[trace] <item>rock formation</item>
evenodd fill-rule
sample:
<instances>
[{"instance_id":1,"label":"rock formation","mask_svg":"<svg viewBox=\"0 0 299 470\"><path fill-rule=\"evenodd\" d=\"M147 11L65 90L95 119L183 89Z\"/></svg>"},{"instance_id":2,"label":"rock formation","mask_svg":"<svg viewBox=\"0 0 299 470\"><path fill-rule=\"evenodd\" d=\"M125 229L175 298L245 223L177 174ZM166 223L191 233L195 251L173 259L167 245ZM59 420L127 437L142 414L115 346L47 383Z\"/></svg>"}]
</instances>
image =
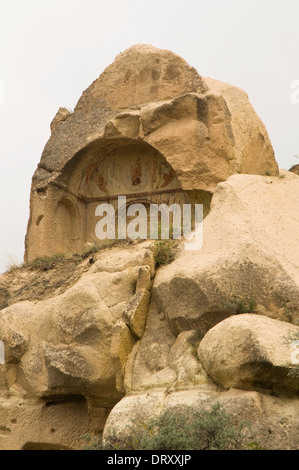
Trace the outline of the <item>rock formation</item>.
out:
<instances>
[{"instance_id":1,"label":"rock formation","mask_svg":"<svg viewBox=\"0 0 299 470\"><path fill-rule=\"evenodd\" d=\"M69 282L69 287L59 286L54 293L47 293L50 271L30 273L30 268L22 268L20 273L7 274L14 277L14 286L8 278L6 285L11 305L1 311L0 324L1 339L5 345L5 364L0 367L0 448L43 448L45 443L57 448L79 448L85 444L79 437L85 432L98 433L102 431L109 411L124 395L123 379L126 361L138 336L142 336L146 319L151 286L140 288L144 280L144 272L148 266L147 262L153 255L146 242L139 246L112 247L102 251L97 260L91 265L88 259L79 266L80 276L76 283ZM30 287L34 299L34 279L38 276L43 279L45 299L39 300L24 300L15 303L13 296L16 291L24 292L23 276L26 285ZM37 416L37 425L30 416L31 412ZM5 274L0 286L5 289ZM19 413L19 406L26 411ZM62 264L58 269L65 269ZM64 421L65 414L69 417ZM2 428L8 431L2 433Z\"/></svg>"},{"instance_id":2,"label":"rock formation","mask_svg":"<svg viewBox=\"0 0 299 470\"><path fill-rule=\"evenodd\" d=\"M289 170L289 171L294 173L298 175L299 175L299 164L292 166Z\"/></svg>"},{"instance_id":3,"label":"rock formation","mask_svg":"<svg viewBox=\"0 0 299 470\"><path fill-rule=\"evenodd\" d=\"M201 76L181 58L171 52L144 45L139 45L131 48L121 54L82 95L73 113L61 107L51 124L52 134L44 149L39 165L33 177L25 258L30 260L42 255L50 255L58 251L75 252L84 244L95 239L94 228L95 208L101 202L107 201L117 207L117 195L127 196L127 206L137 202L148 203L173 203L200 202L204 204L206 214L216 185L236 173L278 175L278 170L272 147L265 128L250 104L246 93L235 87Z\"/></svg>"},{"instance_id":4,"label":"rock formation","mask_svg":"<svg viewBox=\"0 0 299 470\"><path fill-rule=\"evenodd\" d=\"M291 373L295 370L293 340L299 336L299 177L292 172L278 171L266 130L241 90L203 77L176 55L147 46L135 46L120 55L83 94L73 114L61 108L52 123L52 134L33 179L31 197L31 210L26 243L27 265L0 277L0 338L5 348L5 363L0 365L0 449L81 449L85 443L79 438L85 432L108 439L115 435L122 439L128 433L132 420L145 420L175 406L189 405L198 410L219 402L238 420L250 421L258 443L268 449L298 449L299 421L298 374ZM82 257L75 253L94 238L95 206L102 200L116 204L117 195L126 195L128 202L202 202L205 206L202 249L186 252L182 241L178 242L174 262L156 267L157 247L152 241L117 243ZM31 261L39 255L49 255L64 250L65 255L51 270Z\"/></svg>"},{"instance_id":5,"label":"rock formation","mask_svg":"<svg viewBox=\"0 0 299 470\"><path fill-rule=\"evenodd\" d=\"M204 221L204 245L198 253L181 251L174 262L158 270L155 278L145 334L129 358L125 376L126 396L115 407L109 416L105 429L106 439L116 429L120 436L124 434L131 420L141 420L142 416L149 417L180 404L200 408L219 402L241 419L250 420L260 442L268 449L298 447L298 376L289 374L292 367L292 339L299 337L299 257L298 246L299 221L298 216L299 178L291 173L282 171L279 178L242 175L234 175L225 182L219 184L212 199L211 211Z\"/></svg>"}]
</instances>

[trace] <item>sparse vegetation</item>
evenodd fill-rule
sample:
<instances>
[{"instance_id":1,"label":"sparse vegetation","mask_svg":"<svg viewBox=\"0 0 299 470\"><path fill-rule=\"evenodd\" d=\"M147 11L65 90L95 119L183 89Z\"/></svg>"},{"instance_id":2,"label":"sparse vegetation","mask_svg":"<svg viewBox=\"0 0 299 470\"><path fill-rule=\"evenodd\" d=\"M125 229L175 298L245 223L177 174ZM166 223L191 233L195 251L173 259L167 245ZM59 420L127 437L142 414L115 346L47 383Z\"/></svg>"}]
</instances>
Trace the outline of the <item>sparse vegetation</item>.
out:
<instances>
[{"instance_id":1,"label":"sparse vegetation","mask_svg":"<svg viewBox=\"0 0 299 470\"><path fill-rule=\"evenodd\" d=\"M55 254L51 256L45 256L39 257L30 262L26 263L26 267L30 269L35 270L47 271L56 267L58 263L60 263L65 259L66 255L62 253L58 253L60 254Z\"/></svg>"},{"instance_id":2,"label":"sparse vegetation","mask_svg":"<svg viewBox=\"0 0 299 470\"><path fill-rule=\"evenodd\" d=\"M6 272L12 273L18 270L24 266L24 264L23 262L21 263L15 260L12 256L8 255L8 263L6 267Z\"/></svg>"},{"instance_id":3,"label":"sparse vegetation","mask_svg":"<svg viewBox=\"0 0 299 470\"><path fill-rule=\"evenodd\" d=\"M81 256L83 260L89 257L102 250L112 246L121 244L126 243L131 243L131 241L126 239L113 239L109 240L105 240L101 242L100 243L97 239L87 245L82 252L78 253L78 256Z\"/></svg>"},{"instance_id":4,"label":"sparse vegetation","mask_svg":"<svg viewBox=\"0 0 299 470\"><path fill-rule=\"evenodd\" d=\"M49 297L58 289L61 294L64 291L78 279L85 268L79 266L82 261L82 257L78 255L71 255L58 254L48 257L40 257L24 264L24 266L11 272L7 272L3 279L1 287L7 291L7 294L4 296L0 294L0 310L8 306L21 301L30 300L40 300Z\"/></svg>"},{"instance_id":5,"label":"sparse vegetation","mask_svg":"<svg viewBox=\"0 0 299 470\"><path fill-rule=\"evenodd\" d=\"M99 251L100 251L101 247L99 243L100 242L95 241L94 242L85 248L84 249L79 255L80 256L84 259L89 258L87 257L91 256Z\"/></svg>"},{"instance_id":6,"label":"sparse vegetation","mask_svg":"<svg viewBox=\"0 0 299 470\"><path fill-rule=\"evenodd\" d=\"M85 441L85 445L83 446L83 450L105 450L105 446L103 444L102 439L94 436L92 436L88 433L85 433L79 437L81 437L81 439Z\"/></svg>"},{"instance_id":7,"label":"sparse vegetation","mask_svg":"<svg viewBox=\"0 0 299 470\"><path fill-rule=\"evenodd\" d=\"M251 290L249 293L244 292L239 294L237 293L232 293L225 303L225 308L232 311L235 314L249 313L253 313L255 311L256 307L256 302L253 294Z\"/></svg>"},{"instance_id":8,"label":"sparse vegetation","mask_svg":"<svg viewBox=\"0 0 299 470\"><path fill-rule=\"evenodd\" d=\"M234 450L246 448L248 440L253 437L248 423L242 422L235 426L233 416L227 413L224 407L218 403L209 410L194 411L192 408L184 407L166 411L159 417L151 420L148 425L144 427L145 430L140 439L140 449L165 450L163 449L176 450Z\"/></svg>"},{"instance_id":9,"label":"sparse vegetation","mask_svg":"<svg viewBox=\"0 0 299 470\"><path fill-rule=\"evenodd\" d=\"M167 239L163 240L155 240L154 244L156 249L155 255L156 265L157 266L168 264L174 260L176 252L177 246L177 241L175 240L170 239Z\"/></svg>"},{"instance_id":10,"label":"sparse vegetation","mask_svg":"<svg viewBox=\"0 0 299 470\"><path fill-rule=\"evenodd\" d=\"M44 256L38 257L31 261L18 265L12 262L9 268L9 272L13 272L21 267L25 267L31 270L47 271L53 269L58 266L61 262L72 261L77 261L79 262L108 247L129 241L127 240L108 240L101 243L97 241L92 242L82 250L82 252L67 255L66 253L57 253L50 256Z\"/></svg>"},{"instance_id":11,"label":"sparse vegetation","mask_svg":"<svg viewBox=\"0 0 299 470\"><path fill-rule=\"evenodd\" d=\"M258 443L252 441L253 435L249 423L245 422L240 422L236 424L233 415L229 414L221 404L217 403L208 410L195 411L193 408L184 406L174 408L166 411L159 416L150 420L146 423L142 422L137 423L133 423L129 430L130 439L125 441L116 438L115 434L109 439L109 443L103 443L99 438L94 438L87 434L82 436L86 442L85 450L121 450L214 450L248 450L252 449L257 450L261 449Z\"/></svg>"},{"instance_id":12,"label":"sparse vegetation","mask_svg":"<svg viewBox=\"0 0 299 470\"><path fill-rule=\"evenodd\" d=\"M88 244L80 253L71 254L61 253L57 253L51 256L43 256L19 265L11 261L11 265L0 287L0 310L20 301L31 300L39 300L50 297L55 291L61 293L68 289L80 276L88 268L86 260L90 266L96 259L96 253L101 250L109 249L113 246L122 243L129 244L133 242L126 240L108 240L103 243L97 242ZM14 279L12 283L12 276Z\"/></svg>"}]
</instances>

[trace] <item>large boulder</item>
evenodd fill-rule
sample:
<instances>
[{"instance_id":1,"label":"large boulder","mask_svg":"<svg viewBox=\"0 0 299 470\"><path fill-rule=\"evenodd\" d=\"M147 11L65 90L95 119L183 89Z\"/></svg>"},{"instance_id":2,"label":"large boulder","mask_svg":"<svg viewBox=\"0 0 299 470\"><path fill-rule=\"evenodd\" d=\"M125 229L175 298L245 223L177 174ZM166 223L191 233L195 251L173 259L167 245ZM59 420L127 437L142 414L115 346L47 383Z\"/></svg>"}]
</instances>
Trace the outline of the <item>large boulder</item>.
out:
<instances>
[{"instance_id":1,"label":"large boulder","mask_svg":"<svg viewBox=\"0 0 299 470\"><path fill-rule=\"evenodd\" d=\"M290 374L291 369L296 367L292 361L292 344L299 336L299 327L284 322L253 314L244 314L231 317L219 323L207 333L200 343L198 350L198 357L210 377L218 384L226 388L234 388L254 390L259 389L290 394L299 392L299 374Z\"/></svg>"}]
</instances>

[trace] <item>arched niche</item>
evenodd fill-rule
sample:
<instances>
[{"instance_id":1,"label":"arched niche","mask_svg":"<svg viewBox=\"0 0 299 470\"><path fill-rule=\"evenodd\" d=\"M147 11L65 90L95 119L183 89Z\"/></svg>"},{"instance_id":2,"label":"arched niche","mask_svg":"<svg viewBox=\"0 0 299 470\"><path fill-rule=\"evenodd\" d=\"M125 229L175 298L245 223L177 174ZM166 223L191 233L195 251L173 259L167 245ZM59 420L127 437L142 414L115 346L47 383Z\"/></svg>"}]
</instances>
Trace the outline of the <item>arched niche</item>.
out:
<instances>
[{"instance_id":1,"label":"arched niche","mask_svg":"<svg viewBox=\"0 0 299 470\"><path fill-rule=\"evenodd\" d=\"M84 215L82 221L83 226L81 243L88 242L96 239L95 228L98 220L95 214L97 206L102 203L110 203L114 208L117 215L118 208L118 196L125 196L127 201L127 207L133 204L143 203L148 210L149 204L165 204L170 205L176 203L180 205L195 202L193 191L183 190L177 175L170 164L163 155L150 145L142 140L136 140L125 138L107 139L101 138L92 142L78 152L66 166L56 182L72 198L84 205ZM63 239L69 238L63 233Z\"/></svg>"},{"instance_id":2,"label":"arched niche","mask_svg":"<svg viewBox=\"0 0 299 470\"><path fill-rule=\"evenodd\" d=\"M69 197L63 197L58 203L56 207L54 218L55 249L57 253L70 253L79 250L82 243L81 225L79 212L74 202Z\"/></svg>"},{"instance_id":3,"label":"arched niche","mask_svg":"<svg viewBox=\"0 0 299 470\"><path fill-rule=\"evenodd\" d=\"M78 154L70 166L70 175L67 168L65 176L70 190L83 199L88 201L94 198L105 200L118 195L148 194L182 189L180 183L172 167L158 151L144 141L124 138L123 139L111 140L103 139L96 141L89 145Z\"/></svg>"}]
</instances>

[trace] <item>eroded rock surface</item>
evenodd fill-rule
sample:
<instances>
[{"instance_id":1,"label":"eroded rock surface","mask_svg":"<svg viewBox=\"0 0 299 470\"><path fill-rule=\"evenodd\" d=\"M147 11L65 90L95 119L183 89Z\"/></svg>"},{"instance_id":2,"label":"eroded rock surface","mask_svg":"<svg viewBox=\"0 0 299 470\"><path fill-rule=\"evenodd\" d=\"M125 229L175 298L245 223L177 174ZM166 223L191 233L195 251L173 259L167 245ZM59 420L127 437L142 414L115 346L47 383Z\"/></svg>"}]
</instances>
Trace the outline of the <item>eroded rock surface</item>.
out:
<instances>
[{"instance_id":1,"label":"eroded rock surface","mask_svg":"<svg viewBox=\"0 0 299 470\"><path fill-rule=\"evenodd\" d=\"M152 416L177 404L188 404L197 409L220 402L240 420L249 418L257 435L256 439L267 448L297 448L298 422L296 415L298 407L298 379L289 376L291 350L287 338L298 332L298 232L299 177L284 171L281 177L235 175L218 185L212 200L211 210L204 220L203 247L198 251L186 251L182 240L173 263L155 269L155 247L148 241L138 244L111 247L92 256L92 263L87 259L65 290L51 288L51 295L40 300L19 302L11 290L11 305L1 310L0 329L6 352L6 364L0 366L0 378L3 431L0 441L1 448L43 447L60 445L72 448L80 448L79 432L84 428L94 435L104 434L106 440L115 430L119 436L136 420ZM65 409L71 420L79 420L77 428L62 439L61 434L52 432L47 420L51 409L58 412L49 421L57 423ZM38 417L38 421L43 428L39 445L36 431L31 431L28 423L31 406ZM19 420L24 432L16 425L11 428L19 401L27 411ZM25 270L14 273L13 287L17 288L19 276L24 283ZM7 287L6 279L13 275L3 275L2 285ZM41 278L49 279L49 273L40 274ZM87 416L91 424L86 428Z\"/></svg>"},{"instance_id":2,"label":"eroded rock surface","mask_svg":"<svg viewBox=\"0 0 299 470\"><path fill-rule=\"evenodd\" d=\"M145 255L149 249L149 242L138 245L124 248L115 246L99 252L93 264L88 266L88 260L84 262L81 278L62 293L55 292L48 298L38 301L24 301L15 303L1 310L0 321L0 338L4 345L6 363L0 366L0 448L58 448L82 448L84 443L79 436L85 432L101 433L108 413L124 394L124 374L127 358L136 342L136 330L140 338L146 321L147 307L135 295L138 280L143 282L139 273L147 269L146 260L151 259L149 254ZM123 313L133 303L135 311L127 326L122 320ZM147 294L147 305L150 299L150 285L149 290L143 289ZM24 268L14 276L23 278ZM138 313L142 309L142 320ZM60 427L58 421L65 421ZM64 412L69 417L64 420ZM11 420L15 421L11 427Z\"/></svg>"},{"instance_id":3,"label":"eroded rock surface","mask_svg":"<svg viewBox=\"0 0 299 470\"><path fill-rule=\"evenodd\" d=\"M155 277L145 333L139 343L135 345L127 361L125 379L126 395L111 411L103 433L106 440L116 431L120 438L127 436L133 421L143 421L177 405L187 405L195 409L208 408L218 401L240 421L250 421L258 442L267 449L283 449L298 448L298 377L288 375L295 366L291 361L291 340L298 337L299 317L299 293L298 224L299 178L291 173L282 172L283 178L237 175L218 185L212 200L211 211L204 221L204 241L201 250L192 252L181 250L172 264L159 268Z\"/></svg>"},{"instance_id":4,"label":"eroded rock surface","mask_svg":"<svg viewBox=\"0 0 299 470\"><path fill-rule=\"evenodd\" d=\"M176 335L183 330L197 328L204 334L213 326L225 318L237 313L255 312L298 325L299 305L299 223L298 216L299 178L291 173L285 172L284 178L238 175L231 176L226 182L219 184L213 197L210 214L204 219L203 248L198 252L183 251L171 265L161 269L156 277L153 289L153 296L157 304L158 311L162 312L169 320L172 330Z\"/></svg>"},{"instance_id":5,"label":"eroded rock surface","mask_svg":"<svg viewBox=\"0 0 299 470\"><path fill-rule=\"evenodd\" d=\"M122 53L82 95L73 113L61 108L51 124L52 132L32 181L30 217L26 239L26 262L43 255L80 253L83 247L92 246L95 236L96 208L100 202L110 202L117 211L118 195L126 196L127 207L140 201L148 208L150 203L202 203L204 216L202 249L188 252L180 240L175 261L156 270L156 248L149 241L105 248L82 262L74 254L71 262L61 261L53 275L49 272L34 274L30 268L6 274L0 279L0 338L5 348L5 363L0 365L0 449L80 449L83 445L80 435L85 432L108 439L115 433L122 441L133 420L144 420L172 407L188 405L200 410L219 402L239 420L250 421L258 443L269 449L298 449L298 380L289 376L288 345L281 342L284 335L296 335L299 327L299 177L293 172L279 172L267 131L242 90L209 78L204 78L176 54L139 44Z\"/></svg>"},{"instance_id":6,"label":"eroded rock surface","mask_svg":"<svg viewBox=\"0 0 299 470\"><path fill-rule=\"evenodd\" d=\"M295 367L292 363L292 339L299 337L299 328L286 322L271 319L264 316L252 314L241 314L229 318L219 323L207 333L200 343L198 350L198 356L204 368L214 382L225 388L233 388L254 390L259 389L289 394L299 394L299 376L290 374L290 368Z\"/></svg>"},{"instance_id":7,"label":"eroded rock surface","mask_svg":"<svg viewBox=\"0 0 299 470\"><path fill-rule=\"evenodd\" d=\"M217 184L235 173L278 175L278 168L266 129L252 107L245 92L235 87L208 78L204 78L180 57L169 51L158 49L148 45L136 45L121 53L115 60L83 94L72 114L61 107L52 123L52 135L47 143L32 181L30 217L26 239L26 259L31 260L42 255L51 255L60 251L71 253L76 252L83 244L93 241L96 221L95 210L99 202L109 202L117 210L117 195L126 196L128 206L141 200L145 203L204 203L204 213L208 214L210 201Z\"/></svg>"}]
</instances>

